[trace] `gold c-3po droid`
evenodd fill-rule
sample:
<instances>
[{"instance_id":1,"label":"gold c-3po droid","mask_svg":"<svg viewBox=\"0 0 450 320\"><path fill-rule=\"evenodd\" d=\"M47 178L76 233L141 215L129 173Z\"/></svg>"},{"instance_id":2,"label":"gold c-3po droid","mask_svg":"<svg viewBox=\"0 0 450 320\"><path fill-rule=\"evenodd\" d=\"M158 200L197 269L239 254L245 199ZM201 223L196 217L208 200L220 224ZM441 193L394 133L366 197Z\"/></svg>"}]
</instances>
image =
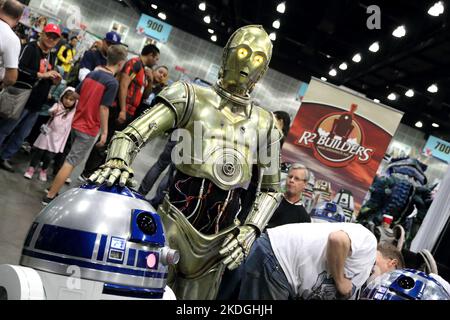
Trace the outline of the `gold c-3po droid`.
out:
<instances>
[{"instance_id":1,"label":"gold c-3po droid","mask_svg":"<svg viewBox=\"0 0 450 320\"><path fill-rule=\"evenodd\" d=\"M280 177L280 158L279 141L282 135L276 126L273 114L256 105L249 96L256 83L267 71L272 52L272 43L262 26L251 25L240 28L232 35L224 49L222 65L217 83L210 89L183 82L176 82L162 91L156 98L156 105L137 119L121 132L116 132L109 146L107 162L89 179L97 183L119 184L123 186L131 182L133 173L130 166L137 153L148 140L173 128L181 129L183 140L174 148L176 156L181 151L184 161L174 161L177 172L168 194L159 209L170 246L180 252L180 262L170 273L168 283L179 299L215 299L225 266L233 270L243 261L255 239L265 227L281 199L279 191ZM258 166L260 187L255 202L242 224L237 218L240 209L240 195L248 185L251 179L253 163Z\"/></svg>"}]
</instances>

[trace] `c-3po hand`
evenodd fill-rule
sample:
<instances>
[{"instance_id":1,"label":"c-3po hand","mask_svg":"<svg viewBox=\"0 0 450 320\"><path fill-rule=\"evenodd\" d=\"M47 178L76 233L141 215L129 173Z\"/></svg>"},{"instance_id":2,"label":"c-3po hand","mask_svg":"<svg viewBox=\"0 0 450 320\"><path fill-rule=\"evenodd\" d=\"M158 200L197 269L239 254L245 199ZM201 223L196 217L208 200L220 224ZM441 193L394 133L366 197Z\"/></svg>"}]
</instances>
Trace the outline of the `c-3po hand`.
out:
<instances>
[{"instance_id":1,"label":"c-3po hand","mask_svg":"<svg viewBox=\"0 0 450 320\"><path fill-rule=\"evenodd\" d=\"M126 165L124 161L119 159L112 159L105 164L100 167L95 173L90 176L88 180L98 185L102 184L106 181L107 186L111 186L117 182L121 187L128 186L133 188L137 186L137 183L135 179L133 179L134 171L130 167Z\"/></svg>"},{"instance_id":2,"label":"c-3po hand","mask_svg":"<svg viewBox=\"0 0 450 320\"><path fill-rule=\"evenodd\" d=\"M245 225L238 228L239 232L237 235L231 234L226 238L219 253L221 255L226 257L222 262L226 265L229 270L232 270L238 267L248 255L251 247L257 236L257 232L255 228L249 225Z\"/></svg>"}]
</instances>

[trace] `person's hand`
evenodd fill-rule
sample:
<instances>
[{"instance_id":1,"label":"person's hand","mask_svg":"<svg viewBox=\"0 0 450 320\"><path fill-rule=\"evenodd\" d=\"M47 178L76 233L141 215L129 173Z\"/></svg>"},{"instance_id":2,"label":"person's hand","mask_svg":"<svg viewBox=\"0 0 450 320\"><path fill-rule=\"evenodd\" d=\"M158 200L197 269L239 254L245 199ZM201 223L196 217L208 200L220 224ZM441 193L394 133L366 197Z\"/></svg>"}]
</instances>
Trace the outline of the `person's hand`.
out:
<instances>
[{"instance_id":1,"label":"person's hand","mask_svg":"<svg viewBox=\"0 0 450 320\"><path fill-rule=\"evenodd\" d=\"M239 232L237 235L231 234L226 238L219 253L221 255L226 257L223 262L230 271L238 267L248 255L251 247L256 238L256 230L253 226L245 225L237 228Z\"/></svg>"},{"instance_id":2,"label":"person's hand","mask_svg":"<svg viewBox=\"0 0 450 320\"><path fill-rule=\"evenodd\" d=\"M152 69L148 68L145 68L145 74L148 80L152 81L153 79L153 73Z\"/></svg>"},{"instance_id":3,"label":"person's hand","mask_svg":"<svg viewBox=\"0 0 450 320\"><path fill-rule=\"evenodd\" d=\"M107 135L105 134L101 134L99 142L95 145L98 148L104 147L106 143Z\"/></svg>"},{"instance_id":4,"label":"person's hand","mask_svg":"<svg viewBox=\"0 0 450 320\"><path fill-rule=\"evenodd\" d=\"M109 160L106 164L102 165L99 170L98 170L88 178L89 181L97 184L98 185L102 184L106 181L107 185L110 186L117 183L122 187L126 185L132 187L137 187L137 181L132 178L134 173L132 169L126 165L124 161L117 159L112 159L114 160Z\"/></svg>"},{"instance_id":5,"label":"person's hand","mask_svg":"<svg viewBox=\"0 0 450 320\"><path fill-rule=\"evenodd\" d=\"M117 117L117 121L120 125L121 124L125 123L126 119L126 111L121 111L119 114L118 119Z\"/></svg>"},{"instance_id":6,"label":"person's hand","mask_svg":"<svg viewBox=\"0 0 450 320\"><path fill-rule=\"evenodd\" d=\"M352 281L344 277L341 278L343 279L337 280L335 278L335 282L336 288L341 299L347 299L351 297L352 291Z\"/></svg>"}]
</instances>

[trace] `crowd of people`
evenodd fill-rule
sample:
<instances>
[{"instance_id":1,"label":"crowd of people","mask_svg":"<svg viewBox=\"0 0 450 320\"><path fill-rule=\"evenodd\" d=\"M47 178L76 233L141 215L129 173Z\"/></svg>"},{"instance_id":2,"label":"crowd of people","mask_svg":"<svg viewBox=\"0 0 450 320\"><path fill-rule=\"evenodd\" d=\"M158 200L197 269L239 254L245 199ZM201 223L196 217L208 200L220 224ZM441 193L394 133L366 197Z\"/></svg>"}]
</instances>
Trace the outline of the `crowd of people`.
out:
<instances>
[{"instance_id":1,"label":"crowd of people","mask_svg":"<svg viewBox=\"0 0 450 320\"><path fill-rule=\"evenodd\" d=\"M14 32L24 9L23 5L15 0L5 0L0 7L0 124L0 168L12 172L16 171L10 159L27 143L32 146L27 168L23 174L24 178L33 179L38 172L38 179L45 182L49 179L48 169L53 162L53 181L43 195L42 204L47 205L56 197L65 183L69 183L73 170L87 158L80 180L86 181L107 159L107 147L115 132L123 130L146 110L152 107L153 98L167 85L168 71L167 66L158 66L160 51L154 44L146 45L138 56L128 59L128 52L118 33L111 31L84 53L78 64L74 61L80 39L75 35L63 33L59 25L49 23L45 17L36 21L36 25L25 41ZM310 177L309 169L300 164L293 164L289 169L285 192L280 203L238 270L225 272L218 298L263 299L330 299L355 297L368 280L380 274L404 267L405 263L399 248L386 244L378 245L374 235L361 225L351 223L313 224L301 201L301 195ZM154 166L150 168L138 191L146 196L162 172L170 165L169 171L151 203L156 207L161 203L175 171L170 157L175 141L169 141ZM252 180L248 188L242 195L242 214L247 214L254 202L258 181ZM276 111L277 126L286 138L290 125L290 117L286 112Z\"/></svg>"},{"instance_id":2,"label":"crowd of people","mask_svg":"<svg viewBox=\"0 0 450 320\"><path fill-rule=\"evenodd\" d=\"M52 162L54 181L42 201L45 205L56 196L64 183L70 183L70 175L73 169L89 155L80 179L85 179L104 162L106 154L106 146L116 130L121 130L151 106L152 100L168 82L168 67L157 65L160 55L159 49L151 44L144 47L140 55L127 60L128 52L119 34L113 31L107 33L103 39L94 43L91 48L82 55L79 61L75 61L79 37L42 17L37 20L24 41L22 33L15 33L24 9L23 5L15 0L5 0L0 10L0 83L1 93L0 98L0 168L12 172L16 171L11 160L20 149L31 145L29 165L24 174L24 178L31 179L38 173L38 179L46 182L49 178L48 169Z\"/></svg>"}]
</instances>

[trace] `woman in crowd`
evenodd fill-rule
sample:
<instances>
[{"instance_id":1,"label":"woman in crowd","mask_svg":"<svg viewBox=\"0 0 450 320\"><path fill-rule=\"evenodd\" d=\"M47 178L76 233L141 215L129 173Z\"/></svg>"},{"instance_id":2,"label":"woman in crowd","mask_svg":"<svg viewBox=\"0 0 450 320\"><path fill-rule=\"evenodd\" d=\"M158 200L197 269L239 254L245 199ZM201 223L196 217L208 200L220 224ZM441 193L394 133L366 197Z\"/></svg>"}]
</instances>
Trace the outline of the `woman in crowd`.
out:
<instances>
[{"instance_id":1,"label":"woman in crowd","mask_svg":"<svg viewBox=\"0 0 450 320\"><path fill-rule=\"evenodd\" d=\"M135 114L136 119L147 109L152 106L152 102L157 95L161 92L164 87L167 86L169 77L169 71L167 66L159 66L154 69L146 68L146 72L148 81L152 81L152 90L150 94L147 99L143 100L140 105Z\"/></svg>"}]
</instances>

